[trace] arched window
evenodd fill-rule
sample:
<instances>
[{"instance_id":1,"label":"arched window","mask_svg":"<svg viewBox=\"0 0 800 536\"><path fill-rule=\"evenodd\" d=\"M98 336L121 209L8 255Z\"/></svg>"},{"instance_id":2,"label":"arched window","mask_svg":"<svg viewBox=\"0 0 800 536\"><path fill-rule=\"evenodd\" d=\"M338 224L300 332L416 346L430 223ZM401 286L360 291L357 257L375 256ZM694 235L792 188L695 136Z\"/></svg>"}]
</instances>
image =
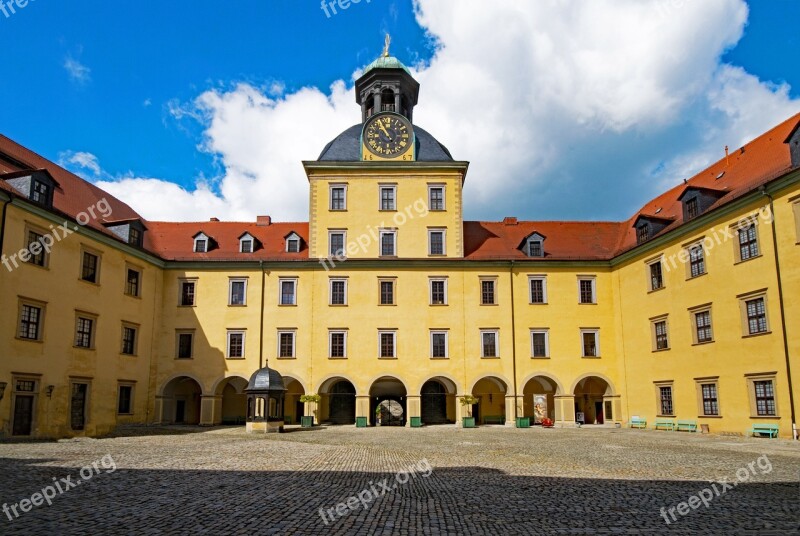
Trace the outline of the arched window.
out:
<instances>
[{"instance_id":1,"label":"arched window","mask_svg":"<svg viewBox=\"0 0 800 536\"><path fill-rule=\"evenodd\" d=\"M390 89L383 89L381 93L381 111L389 111L393 112L396 111L395 100L395 93Z\"/></svg>"}]
</instances>

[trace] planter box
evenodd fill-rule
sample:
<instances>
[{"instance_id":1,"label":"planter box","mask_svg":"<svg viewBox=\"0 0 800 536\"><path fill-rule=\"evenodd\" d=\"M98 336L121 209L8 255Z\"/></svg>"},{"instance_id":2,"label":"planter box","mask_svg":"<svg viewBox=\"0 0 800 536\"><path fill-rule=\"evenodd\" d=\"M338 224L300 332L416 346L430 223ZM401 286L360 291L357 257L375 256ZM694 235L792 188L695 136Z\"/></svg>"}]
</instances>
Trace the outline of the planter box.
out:
<instances>
[{"instance_id":1,"label":"planter box","mask_svg":"<svg viewBox=\"0 0 800 536\"><path fill-rule=\"evenodd\" d=\"M475 428L475 418L473 417L463 417L462 420L462 424L463 428Z\"/></svg>"},{"instance_id":2,"label":"planter box","mask_svg":"<svg viewBox=\"0 0 800 536\"><path fill-rule=\"evenodd\" d=\"M314 417L312 416L301 416L301 427L304 428L309 428L313 427L314 423Z\"/></svg>"},{"instance_id":3,"label":"planter box","mask_svg":"<svg viewBox=\"0 0 800 536\"><path fill-rule=\"evenodd\" d=\"M367 417L356 417L356 427L361 428L366 428L368 423L367 422Z\"/></svg>"},{"instance_id":4,"label":"planter box","mask_svg":"<svg viewBox=\"0 0 800 536\"><path fill-rule=\"evenodd\" d=\"M412 417L414 416L410 417L410 426L413 427L421 427L422 425L421 417Z\"/></svg>"},{"instance_id":5,"label":"planter box","mask_svg":"<svg viewBox=\"0 0 800 536\"><path fill-rule=\"evenodd\" d=\"M530 428L530 418L528 417L517 417L516 420L516 427L519 428Z\"/></svg>"}]
</instances>

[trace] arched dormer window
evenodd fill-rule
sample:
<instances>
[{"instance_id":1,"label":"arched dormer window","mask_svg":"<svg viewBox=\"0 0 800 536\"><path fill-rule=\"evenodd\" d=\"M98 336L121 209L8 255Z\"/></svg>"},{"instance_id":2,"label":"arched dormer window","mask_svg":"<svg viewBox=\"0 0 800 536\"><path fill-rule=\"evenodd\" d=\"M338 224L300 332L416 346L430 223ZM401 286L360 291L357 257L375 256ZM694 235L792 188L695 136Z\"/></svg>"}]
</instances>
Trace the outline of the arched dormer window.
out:
<instances>
[{"instance_id":1,"label":"arched dormer window","mask_svg":"<svg viewBox=\"0 0 800 536\"><path fill-rule=\"evenodd\" d=\"M293 232L285 237L286 252L291 253L299 253L302 245L302 239L297 233Z\"/></svg>"},{"instance_id":2,"label":"arched dormer window","mask_svg":"<svg viewBox=\"0 0 800 536\"><path fill-rule=\"evenodd\" d=\"M209 248L209 237L201 232L193 237L194 242L193 251L196 253L204 253L208 252Z\"/></svg>"},{"instance_id":3,"label":"arched dormer window","mask_svg":"<svg viewBox=\"0 0 800 536\"><path fill-rule=\"evenodd\" d=\"M256 240L251 234L246 232L239 237L240 247L239 249L241 253L253 253L256 248Z\"/></svg>"}]
</instances>

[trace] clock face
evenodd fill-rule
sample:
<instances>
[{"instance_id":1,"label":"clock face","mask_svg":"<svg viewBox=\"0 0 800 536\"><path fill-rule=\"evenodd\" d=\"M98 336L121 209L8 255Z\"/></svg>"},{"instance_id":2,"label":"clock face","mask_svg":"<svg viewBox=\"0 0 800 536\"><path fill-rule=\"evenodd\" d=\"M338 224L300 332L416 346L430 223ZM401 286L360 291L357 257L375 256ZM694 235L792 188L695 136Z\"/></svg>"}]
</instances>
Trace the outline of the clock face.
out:
<instances>
[{"instance_id":1,"label":"clock face","mask_svg":"<svg viewBox=\"0 0 800 536\"><path fill-rule=\"evenodd\" d=\"M380 114L373 117L367 122L363 134L363 142L369 152L377 156L385 158L393 158L401 156L411 148L413 141L412 125L403 115L391 114Z\"/></svg>"}]
</instances>

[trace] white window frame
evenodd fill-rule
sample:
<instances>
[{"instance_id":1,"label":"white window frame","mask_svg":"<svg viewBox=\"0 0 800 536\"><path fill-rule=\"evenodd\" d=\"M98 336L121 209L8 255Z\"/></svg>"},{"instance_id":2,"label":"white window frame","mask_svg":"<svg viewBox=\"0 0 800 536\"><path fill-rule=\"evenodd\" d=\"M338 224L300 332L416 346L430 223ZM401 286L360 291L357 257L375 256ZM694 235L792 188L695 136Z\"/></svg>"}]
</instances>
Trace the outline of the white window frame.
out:
<instances>
[{"instance_id":1,"label":"white window frame","mask_svg":"<svg viewBox=\"0 0 800 536\"><path fill-rule=\"evenodd\" d=\"M194 242L193 247L193 253L207 253L209 248L208 249L209 243L209 237L201 232L193 238ZM197 250L198 242L200 241L204 241L204 250Z\"/></svg>"},{"instance_id":2,"label":"white window frame","mask_svg":"<svg viewBox=\"0 0 800 536\"><path fill-rule=\"evenodd\" d=\"M397 185L391 184L379 184L378 209L380 211L386 212L397 211ZM392 208L383 208L383 190L392 190L392 196L393 204Z\"/></svg>"},{"instance_id":3,"label":"white window frame","mask_svg":"<svg viewBox=\"0 0 800 536\"><path fill-rule=\"evenodd\" d=\"M541 305L548 303L547 275L528 275L528 298L529 304L534 305ZM542 286L543 302L532 302L531 281L534 280L542 280Z\"/></svg>"},{"instance_id":4,"label":"white window frame","mask_svg":"<svg viewBox=\"0 0 800 536\"><path fill-rule=\"evenodd\" d=\"M499 329L479 329L480 336L479 340L480 342L480 357L485 358L492 359L500 357L500 352ZM495 350L495 355L491 356L486 356L484 352L484 334L494 334Z\"/></svg>"},{"instance_id":5,"label":"white window frame","mask_svg":"<svg viewBox=\"0 0 800 536\"><path fill-rule=\"evenodd\" d=\"M449 359L449 331L441 329L431 329L429 337L429 354L431 359ZM445 346L445 356L434 356L434 350L433 352L434 345L433 340L435 335L439 335L444 334L445 340L444 344Z\"/></svg>"},{"instance_id":6,"label":"white window frame","mask_svg":"<svg viewBox=\"0 0 800 536\"><path fill-rule=\"evenodd\" d=\"M484 306L498 305L498 278L494 276L479 276L479 305ZM490 303L484 303L483 298L483 282L488 282L492 283L492 293L493 301Z\"/></svg>"},{"instance_id":7,"label":"white window frame","mask_svg":"<svg viewBox=\"0 0 800 536\"><path fill-rule=\"evenodd\" d=\"M328 257L334 257L341 258L346 257L347 253L347 231L342 229L334 229L328 231ZM337 254L332 251L332 235L342 235L342 247L341 252Z\"/></svg>"},{"instance_id":8,"label":"white window frame","mask_svg":"<svg viewBox=\"0 0 800 536\"><path fill-rule=\"evenodd\" d=\"M226 359L246 359L246 330L227 330L226 339ZM242 338L242 355L240 356L231 357L231 336L241 334Z\"/></svg>"},{"instance_id":9,"label":"white window frame","mask_svg":"<svg viewBox=\"0 0 800 536\"><path fill-rule=\"evenodd\" d=\"M379 253L378 251L380 257L396 257L398 249L397 238L398 233L396 229L381 229L379 232ZM389 255L385 255L383 252L383 237L386 235L393 235L393 253Z\"/></svg>"},{"instance_id":10,"label":"white window frame","mask_svg":"<svg viewBox=\"0 0 800 536\"><path fill-rule=\"evenodd\" d=\"M278 283L278 305L283 306L297 306L298 300L298 278L283 277L285 278L279 278ZM293 284L293 303L283 303L283 294L282 290L284 282L289 282Z\"/></svg>"},{"instance_id":11,"label":"white window frame","mask_svg":"<svg viewBox=\"0 0 800 536\"><path fill-rule=\"evenodd\" d=\"M348 279L345 277L333 277L329 279L329 306L344 306L348 305ZM339 304L333 304L333 286L334 282L342 282L344 285L344 298L343 303Z\"/></svg>"},{"instance_id":12,"label":"white window frame","mask_svg":"<svg viewBox=\"0 0 800 536\"><path fill-rule=\"evenodd\" d=\"M293 232L285 238L285 251L288 253L299 253L301 248L301 237ZM295 241L297 242L297 251L290 251L290 242Z\"/></svg>"},{"instance_id":13,"label":"white window frame","mask_svg":"<svg viewBox=\"0 0 800 536\"><path fill-rule=\"evenodd\" d=\"M277 359L292 359L296 358L297 336L297 329L278 329L277 332L276 343L277 341L276 356ZM291 352L291 356L281 356L281 339L283 335L291 335L292 343Z\"/></svg>"},{"instance_id":14,"label":"white window frame","mask_svg":"<svg viewBox=\"0 0 800 536\"><path fill-rule=\"evenodd\" d=\"M229 277L228 306L242 307L247 305L247 295L248 279L245 277ZM234 283L243 283L243 288L242 303L238 303L234 304L232 300L233 298L233 287Z\"/></svg>"},{"instance_id":15,"label":"white window frame","mask_svg":"<svg viewBox=\"0 0 800 536\"><path fill-rule=\"evenodd\" d=\"M437 183L435 184L428 184L428 203L427 203L429 211L440 212L446 211L446 185L442 183L442 184ZM431 206L431 189L442 189L442 209L433 209Z\"/></svg>"},{"instance_id":16,"label":"white window frame","mask_svg":"<svg viewBox=\"0 0 800 536\"><path fill-rule=\"evenodd\" d=\"M578 297L578 303L582 305L594 304L598 304L597 293L596 276L582 275L577 277ZM581 290L581 282L588 281L591 283L591 301L587 302L582 301Z\"/></svg>"},{"instance_id":17,"label":"white window frame","mask_svg":"<svg viewBox=\"0 0 800 536\"><path fill-rule=\"evenodd\" d=\"M440 276L429 277L429 305L434 306L445 306L449 304L448 297L448 278ZM434 282L443 282L443 287L444 294L443 299L443 303L439 304L433 302L432 288Z\"/></svg>"},{"instance_id":18,"label":"white window frame","mask_svg":"<svg viewBox=\"0 0 800 536\"><path fill-rule=\"evenodd\" d=\"M599 334L599 329L595 328L580 328L580 354L582 358L599 358L601 355L600 339ZM595 355L586 355L584 351L584 334L594 334L595 348Z\"/></svg>"},{"instance_id":19,"label":"white window frame","mask_svg":"<svg viewBox=\"0 0 800 536\"><path fill-rule=\"evenodd\" d=\"M530 341L531 357L537 359L550 358L549 335L549 328L530 328ZM545 356L539 356L535 355L534 348L534 334L544 334L545 340Z\"/></svg>"},{"instance_id":20,"label":"white window frame","mask_svg":"<svg viewBox=\"0 0 800 536\"><path fill-rule=\"evenodd\" d=\"M398 354L397 343L397 330L382 329L378 331L378 350L377 354L379 359L396 359ZM391 334L393 338L393 356L382 356L382 334Z\"/></svg>"},{"instance_id":21,"label":"white window frame","mask_svg":"<svg viewBox=\"0 0 800 536\"><path fill-rule=\"evenodd\" d=\"M239 252L241 253L252 254L255 249L255 238L249 233L244 234L239 240ZM250 252L245 252L243 247L245 242L250 242Z\"/></svg>"},{"instance_id":22,"label":"white window frame","mask_svg":"<svg viewBox=\"0 0 800 536\"><path fill-rule=\"evenodd\" d=\"M428 255L438 257L447 255L447 254L446 228L429 228L428 231ZM441 233L442 237L442 253L432 253L432 233Z\"/></svg>"},{"instance_id":23,"label":"white window frame","mask_svg":"<svg viewBox=\"0 0 800 536\"><path fill-rule=\"evenodd\" d=\"M523 253L530 258L543 258L545 255L544 245L545 237L537 233L534 233L526 239L523 249L524 249ZM532 242L538 242L540 246L541 255L531 255L530 250L530 246Z\"/></svg>"},{"instance_id":24,"label":"white window frame","mask_svg":"<svg viewBox=\"0 0 800 536\"><path fill-rule=\"evenodd\" d=\"M348 330L344 329L329 329L328 346L328 355L329 359L347 359ZM343 356L332 356L332 338L334 334L343 334Z\"/></svg>"},{"instance_id":25,"label":"white window frame","mask_svg":"<svg viewBox=\"0 0 800 536\"><path fill-rule=\"evenodd\" d=\"M336 212L346 211L348 203L348 197L347 184L338 183L334 183L329 185L329 211ZM333 206L333 190L340 188L343 190L343 207L334 209Z\"/></svg>"}]
</instances>

